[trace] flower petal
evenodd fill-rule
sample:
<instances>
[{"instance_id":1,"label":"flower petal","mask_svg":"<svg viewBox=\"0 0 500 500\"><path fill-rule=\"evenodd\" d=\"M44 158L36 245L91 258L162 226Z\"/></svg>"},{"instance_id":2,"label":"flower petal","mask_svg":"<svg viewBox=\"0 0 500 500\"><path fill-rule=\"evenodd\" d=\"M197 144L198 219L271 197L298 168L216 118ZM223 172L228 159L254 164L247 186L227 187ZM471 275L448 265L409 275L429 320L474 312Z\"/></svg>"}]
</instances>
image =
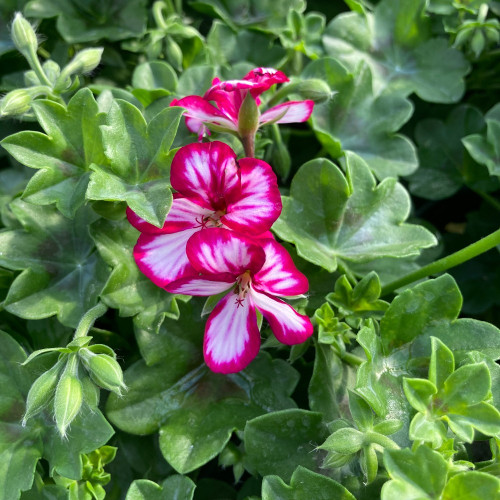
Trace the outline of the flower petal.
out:
<instances>
[{"instance_id":1,"label":"flower petal","mask_svg":"<svg viewBox=\"0 0 500 500\"><path fill-rule=\"evenodd\" d=\"M309 318L296 312L290 305L279 299L270 297L264 293L260 293L251 287L249 295L251 300L269 323L272 331L277 339L283 344L292 345L304 342L308 338L313 334L313 326Z\"/></svg>"},{"instance_id":2,"label":"flower petal","mask_svg":"<svg viewBox=\"0 0 500 500\"><path fill-rule=\"evenodd\" d=\"M265 252L266 260L259 272L255 274L253 282L256 289L273 295L284 296L291 296L300 295L308 291L309 285L306 276L297 269L291 257L284 247L278 243L273 239L267 239L260 242Z\"/></svg>"},{"instance_id":3,"label":"flower petal","mask_svg":"<svg viewBox=\"0 0 500 500\"><path fill-rule=\"evenodd\" d=\"M191 132L199 133L199 122L210 123L230 130L237 131L237 123L235 123L227 116L201 96L191 95L178 100L174 99L169 106L179 106L186 109L185 116L192 119L196 120L195 122L191 121L186 123Z\"/></svg>"},{"instance_id":4,"label":"flower petal","mask_svg":"<svg viewBox=\"0 0 500 500\"><path fill-rule=\"evenodd\" d=\"M227 204L227 214L220 218L224 224L232 229L253 234L259 234L267 231L280 215L282 207L281 196L277 184L276 176L269 165L263 161L251 158L244 158L239 161L241 180L241 192L234 191L226 198Z\"/></svg>"},{"instance_id":5,"label":"flower petal","mask_svg":"<svg viewBox=\"0 0 500 500\"><path fill-rule=\"evenodd\" d=\"M248 270L255 274L264 264L265 254L261 247L245 237L227 229L219 228L212 228L195 233L187 245L186 250L189 260L194 268L205 276L214 274L229 273L236 277Z\"/></svg>"},{"instance_id":6,"label":"flower petal","mask_svg":"<svg viewBox=\"0 0 500 500\"><path fill-rule=\"evenodd\" d=\"M191 275L197 274L191 265L186 254L186 244L189 238L199 230L197 228L168 234L141 234L134 249L134 257L139 268L152 282L161 287L164 287L173 281Z\"/></svg>"},{"instance_id":7,"label":"flower petal","mask_svg":"<svg viewBox=\"0 0 500 500\"><path fill-rule=\"evenodd\" d=\"M225 197L234 191L239 192L240 188L240 181L239 170L235 160L237 156L229 146L219 141L205 143L193 143L179 149L172 161L170 179L172 187L181 194L207 209L218 210L226 210Z\"/></svg>"},{"instance_id":8,"label":"flower petal","mask_svg":"<svg viewBox=\"0 0 500 500\"><path fill-rule=\"evenodd\" d=\"M265 124L270 122L279 123L294 123L307 121L312 113L314 105L314 101L310 100L305 100L303 101L291 101L280 104L269 109L260 116L260 124Z\"/></svg>"},{"instance_id":9,"label":"flower petal","mask_svg":"<svg viewBox=\"0 0 500 500\"><path fill-rule=\"evenodd\" d=\"M159 228L147 222L138 216L129 208L127 208L127 218L134 227L143 233L152 234L159 234L172 233L189 229L202 227L205 218L213 214L213 211L202 207L185 197L174 194L174 198L172 205L162 228Z\"/></svg>"},{"instance_id":10,"label":"flower petal","mask_svg":"<svg viewBox=\"0 0 500 500\"><path fill-rule=\"evenodd\" d=\"M210 315L206 325L204 341L204 353L205 361L212 371L225 374L238 372L245 368L258 354L260 345L260 336L257 324L255 310L250 300L244 299L240 305L236 301L236 295L230 293L220 300Z\"/></svg>"},{"instance_id":11,"label":"flower petal","mask_svg":"<svg viewBox=\"0 0 500 500\"><path fill-rule=\"evenodd\" d=\"M233 276L227 273L223 273L218 275L211 275L209 279L205 279L204 277L197 276L199 275L182 278L171 283L165 287L168 292L180 294L198 296L207 296L216 295L230 289L235 284L235 280Z\"/></svg>"},{"instance_id":12,"label":"flower petal","mask_svg":"<svg viewBox=\"0 0 500 500\"><path fill-rule=\"evenodd\" d=\"M273 68L265 67L259 67L250 71L244 78L244 80L248 80L253 82L259 84L259 89L258 93L252 90L252 95L255 97L261 93L268 89L275 84L287 82L289 81L288 77L282 72Z\"/></svg>"}]
</instances>

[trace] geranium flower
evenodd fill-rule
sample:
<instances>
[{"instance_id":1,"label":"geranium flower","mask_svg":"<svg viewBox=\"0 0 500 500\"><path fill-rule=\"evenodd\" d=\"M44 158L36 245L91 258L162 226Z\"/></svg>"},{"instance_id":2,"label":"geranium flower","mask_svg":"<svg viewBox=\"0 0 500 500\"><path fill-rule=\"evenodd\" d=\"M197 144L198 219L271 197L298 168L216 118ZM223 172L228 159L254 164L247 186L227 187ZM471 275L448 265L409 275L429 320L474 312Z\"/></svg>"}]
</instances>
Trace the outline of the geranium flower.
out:
<instances>
[{"instance_id":1,"label":"geranium flower","mask_svg":"<svg viewBox=\"0 0 500 500\"><path fill-rule=\"evenodd\" d=\"M242 370L252 361L259 351L260 341L256 310L260 311L267 320L276 338L284 344L291 345L303 342L312 335L313 327L308 317L300 314L278 297L294 296L304 294L308 288L307 278L297 270L291 258L284 248L273 239L261 239L257 242L238 233L221 228L199 232L191 237L187 243L186 252L193 267L198 274L182 278L169 284L166 288L169 292L199 296L209 296L233 289L233 293L229 293L220 300L209 316L205 329L204 348L205 361L213 372L232 373Z\"/></svg>"},{"instance_id":2,"label":"geranium flower","mask_svg":"<svg viewBox=\"0 0 500 500\"><path fill-rule=\"evenodd\" d=\"M269 165L263 161L251 158L243 158L236 162L236 155L230 147L219 141L208 143L194 143L181 148L174 157L171 167L170 181L172 186L177 192L174 196L173 203L162 228L158 228L146 222L129 209L127 213L129 221L142 233L134 249L134 257L140 270L157 285L161 287L187 274L195 273L189 262L185 251L186 243L191 236L201 230L219 227L241 231L247 234L257 236L268 231L281 212L282 205L275 175Z\"/></svg>"},{"instance_id":3,"label":"geranium flower","mask_svg":"<svg viewBox=\"0 0 500 500\"><path fill-rule=\"evenodd\" d=\"M206 133L206 125L242 136L241 117L240 113L243 102L249 93L254 98L256 105L260 105L260 94L269 89L272 85L289 81L285 74L273 68L256 68L248 73L242 80L221 81L217 78L213 79L212 86L203 97L194 95L172 100L171 106L180 106L185 108L186 124L189 130L201 137ZM267 123L293 123L306 121L311 115L314 103L311 99L302 101L290 101L277 105L258 115L254 133L258 127ZM209 102L213 101L215 105Z\"/></svg>"}]
</instances>

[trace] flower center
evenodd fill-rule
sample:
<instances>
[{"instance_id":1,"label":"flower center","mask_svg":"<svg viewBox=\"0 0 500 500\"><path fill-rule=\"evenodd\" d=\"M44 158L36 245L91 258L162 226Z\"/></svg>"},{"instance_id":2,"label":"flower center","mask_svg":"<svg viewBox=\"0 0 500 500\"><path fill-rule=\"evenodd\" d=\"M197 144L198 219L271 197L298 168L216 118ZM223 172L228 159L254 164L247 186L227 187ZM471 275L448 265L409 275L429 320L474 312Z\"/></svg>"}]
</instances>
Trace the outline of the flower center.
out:
<instances>
[{"instance_id":1,"label":"flower center","mask_svg":"<svg viewBox=\"0 0 500 500\"><path fill-rule=\"evenodd\" d=\"M195 220L199 225L203 229L213 227L222 227L223 225L220 218L226 214L226 210L218 210L209 215L197 217Z\"/></svg>"},{"instance_id":2,"label":"flower center","mask_svg":"<svg viewBox=\"0 0 500 500\"><path fill-rule=\"evenodd\" d=\"M252 280L250 270L247 270L236 279L237 286L234 291L238 296L235 301L238 307L243 306L243 302L249 290Z\"/></svg>"}]
</instances>

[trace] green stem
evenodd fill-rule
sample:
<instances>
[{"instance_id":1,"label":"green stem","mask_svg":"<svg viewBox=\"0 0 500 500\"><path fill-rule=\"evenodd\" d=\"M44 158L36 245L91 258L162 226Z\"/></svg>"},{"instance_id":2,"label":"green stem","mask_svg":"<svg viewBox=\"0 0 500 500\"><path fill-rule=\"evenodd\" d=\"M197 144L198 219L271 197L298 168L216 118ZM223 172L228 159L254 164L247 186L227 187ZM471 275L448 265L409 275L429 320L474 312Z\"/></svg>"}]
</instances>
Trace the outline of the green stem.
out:
<instances>
[{"instance_id":1,"label":"green stem","mask_svg":"<svg viewBox=\"0 0 500 500\"><path fill-rule=\"evenodd\" d=\"M158 28L165 30L167 27L164 17L163 12L166 12L168 16L168 7L165 2L161 1L156 1L153 5L152 11L154 20Z\"/></svg>"},{"instance_id":2,"label":"green stem","mask_svg":"<svg viewBox=\"0 0 500 500\"><path fill-rule=\"evenodd\" d=\"M474 191L488 203L492 206L497 210L500 211L500 202L495 198L487 193L484 192L480 190L474 189Z\"/></svg>"},{"instance_id":3,"label":"green stem","mask_svg":"<svg viewBox=\"0 0 500 500\"><path fill-rule=\"evenodd\" d=\"M251 133L244 136L240 136L240 139L242 143L244 149L245 155L245 157L251 158L255 158L255 133Z\"/></svg>"},{"instance_id":4,"label":"green stem","mask_svg":"<svg viewBox=\"0 0 500 500\"><path fill-rule=\"evenodd\" d=\"M360 357L350 353L347 352L340 356L342 361L344 361L353 366L359 366L367 360Z\"/></svg>"},{"instance_id":5,"label":"green stem","mask_svg":"<svg viewBox=\"0 0 500 500\"><path fill-rule=\"evenodd\" d=\"M454 253L425 266L393 282L386 285L382 288L381 296L384 296L404 286L429 276L441 273L451 268L455 267L484 253L500 244L500 228L498 230L476 242Z\"/></svg>"},{"instance_id":6,"label":"green stem","mask_svg":"<svg viewBox=\"0 0 500 500\"><path fill-rule=\"evenodd\" d=\"M27 53L24 54L30 66L37 76L41 83L50 87L52 89L53 85L46 75L36 53L34 49L30 49Z\"/></svg>"},{"instance_id":7,"label":"green stem","mask_svg":"<svg viewBox=\"0 0 500 500\"><path fill-rule=\"evenodd\" d=\"M92 326L96 320L104 314L108 310L107 306L100 302L95 306L87 311L81 319L75 332L74 339L86 336Z\"/></svg>"}]
</instances>

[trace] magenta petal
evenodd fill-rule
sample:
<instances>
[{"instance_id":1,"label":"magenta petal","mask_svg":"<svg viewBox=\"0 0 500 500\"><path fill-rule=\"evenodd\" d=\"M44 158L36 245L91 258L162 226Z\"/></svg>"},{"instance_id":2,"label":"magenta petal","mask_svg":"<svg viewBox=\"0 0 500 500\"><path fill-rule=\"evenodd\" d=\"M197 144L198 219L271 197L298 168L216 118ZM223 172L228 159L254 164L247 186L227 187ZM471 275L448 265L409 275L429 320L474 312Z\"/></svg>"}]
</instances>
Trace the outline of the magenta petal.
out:
<instances>
[{"instance_id":1,"label":"magenta petal","mask_svg":"<svg viewBox=\"0 0 500 500\"><path fill-rule=\"evenodd\" d=\"M196 121L187 124L192 132L199 133L199 122L213 124L230 130L237 131L237 123L235 123L223 113L210 103L203 97L193 95L185 97L179 100L174 101L176 106L182 107L186 109L185 116Z\"/></svg>"},{"instance_id":2,"label":"magenta petal","mask_svg":"<svg viewBox=\"0 0 500 500\"><path fill-rule=\"evenodd\" d=\"M230 289L235 284L235 280L233 276L227 273L223 273L218 275L212 275L207 279L198 275L182 278L170 283L165 288L168 292L187 295L200 296L207 296L216 295Z\"/></svg>"},{"instance_id":3,"label":"magenta petal","mask_svg":"<svg viewBox=\"0 0 500 500\"><path fill-rule=\"evenodd\" d=\"M240 176L234 151L227 145L219 141L215 141L207 143L193 143L179 149L173 159L171 167L170 179L172 187L184 196L207 209L211 209L215 211L226 209L225 197L240 190Z\"/></svg>"},{"instance_id":4,"label":"magenta petal","mask_svg":"<svg viewBox=\"0 0 500 500\"><path fill-rule=\"evenodd\" d=\"M309 318L296 312L290 305L279 299L270 297L251 288L249 296L257 308L263 315L269 323L272 331L277 339L283 344L292 345L304 342L313 334L313 326Z\"/></svg>"},{"instance_id":5,"label":"magenta petal","mask_svg":"<svg viewBox=\"0 0 500 500\"><path fill-rule=\"evenodd\" d=\"M239 160L241 180L241 193L232 192L227 198L227 213L221 219L225 225L232 229L244 232L249 232L256 235L267 231L280 215L282 207L281 198L277 183L276 176L269 165L263 161L251 158L244 158Z\"/></svg>"},{"instance_id":6,"label":"magenta petal","mask_svg":"<svg viewBox=\"0 0 500 500\"><path fill-rule=\"evenodd\" d=\"M259 272L254 275L254 285L256 289L273 295L284 296L291 296L300 295L306 293L309 287L308 281L305 275L298 271L291 257L284 247L272 239L261 240L261 244L265 252L266 258L265 262Z\"/></svg>"},{"instance_id":7,"label":"magenta petal","mask_svg":"<svg viewBox=\"0 0 500 500\"><path fill-rule=\"evenodd\" d=\"M288 82L289 80L287 76L282 72L273 68L265 67L260 67L252 70L244 77L244 80L248 80L257 83L261 86L262 91L266 90L275 84Z\"/></svg>"},{"instance_id":8,"label":"magenta petal","mask_svg":"<svg viewBox=\"0 0 500 500\"><path fill-rule=\"evenodd\" d=\"M210 315L206 324L204 342L204 353L205 361L212 371L226 374L241 371L255 358L259 351L260 343L260 336L257 324L255 310L249 299L245 299L239 305L236 301L237 295L230 293L220 300Z\"/></svg>"},{"instance_id":9,"label":"magenta petal","mask_svg":"<svg viewBox=\"0 0 500 500\"><path fill-rule=\"evenodd\" d=\"M295 123L307 121L312 113L314 105L314 101L310 100L306 100L302 101L291 101L280 104L271 108L262 114L260 118L260 123L265 124L269 122L280 123Z\"/></svg>"},{"instance_id":10,"label":"magenta petal","mask_svg":"<svg viewBox=\"0 0 500 500\"><path fill-rule=\"evenodd\" d=\"M164 287L173 281L196 273L189 261L186 254L186 244L188 240L199 229L191 229L168 234L141 234L137 243L134 249L134 257L141 272L157 285L161 287Z\"/></svg>"},{"instance_id":11,"label":"magenta petal","mask_svg":"<svg viewBox=\"0 0 500 500\"><path fill-rule=\"evenodd\" d=\"M188 242L186 252L193 267L199 272L205 275L228 273L236 278L248 270L255 274L264 265L265 253L261 247L245 237L227 229L219 228L211 228L199 232L193 235Z\"/></svg>"},{"instance_id":12,"label":"magenta petal","mask_svg":"<svg viewBox=\"0 0 500 500\"><path fill-rule=\"evenodd\" d=\"M160 234L164 233L163 228L159 228L149 223L140 217L128 207L127 207L126 211L126 215L128 220L132 226L143 233L154 234Z\"/></svg>"},{"instance_id":13,"label":"magenta petal","mask_svg":"<svg viewBox=\"0 0 500 500\"><path fill-rule=\"evenodd\" d=\"M191 200L182 196L174 195L174 199L170 210L167 215L162 231L165 233L172 233L194 228L202 228L204 219L205 218L213 214L213 210L204 208Z\"/></svg>"}]
</instances>

